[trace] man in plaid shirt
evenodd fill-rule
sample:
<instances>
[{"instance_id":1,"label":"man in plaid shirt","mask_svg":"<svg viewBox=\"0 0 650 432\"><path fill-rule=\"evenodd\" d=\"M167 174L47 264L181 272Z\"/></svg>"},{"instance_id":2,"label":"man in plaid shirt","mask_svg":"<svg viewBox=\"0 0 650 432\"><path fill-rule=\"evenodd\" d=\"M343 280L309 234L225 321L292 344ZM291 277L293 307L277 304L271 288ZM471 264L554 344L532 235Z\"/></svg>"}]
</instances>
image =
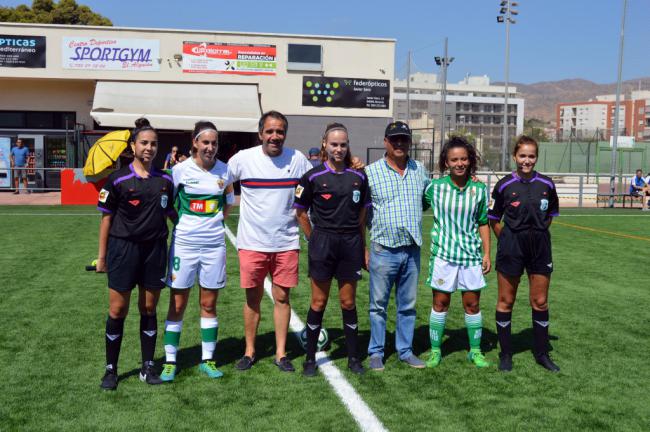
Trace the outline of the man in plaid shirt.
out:
<instances>
[{"instance_id":1,"label":"man in plaid shirt","mask_svg":"<svg viewBox=\"0 0 650 432\"><path fill-rule=\"evenodd\" d=\"M384 369L383 361L386 329L386 311L392 288L395 284L397 314L395 344L400 360L412 367L423 368L425 363L412 353L412 344L416 315L415 305L420 262L420 248L422 244L421 223L423 208L423 193L429 182L429 178L422 164L410 158L408 154L411 143L411 132L407 124L398 121L387 125L384 142L386 155L366 168L371 196L372 208L370 223L370 249L368 267L370 275L370 302L369 307L371 335L368 351L370 359L370 369L380 371Z\"/></svg>"}]
</instances>

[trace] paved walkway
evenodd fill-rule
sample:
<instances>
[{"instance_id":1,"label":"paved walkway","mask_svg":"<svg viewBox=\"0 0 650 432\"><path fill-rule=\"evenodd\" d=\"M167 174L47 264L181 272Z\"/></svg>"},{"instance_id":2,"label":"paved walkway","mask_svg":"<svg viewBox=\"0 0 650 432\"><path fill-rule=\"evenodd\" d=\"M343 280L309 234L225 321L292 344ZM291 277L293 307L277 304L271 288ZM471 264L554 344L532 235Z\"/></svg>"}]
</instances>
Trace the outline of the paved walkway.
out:
<instances>
[{"instance_id":1,"label":"paved walkway","mask_svg":"<svg viewBox=\"0 0 650 432\"><path fill-rule=\"evenodd\" d=\"M28 194L27 193L15 194L9 191L0 192L0 205L60 205L61 201L61 192L56 192L32 193Z\"/></svg>"}]
</instances>

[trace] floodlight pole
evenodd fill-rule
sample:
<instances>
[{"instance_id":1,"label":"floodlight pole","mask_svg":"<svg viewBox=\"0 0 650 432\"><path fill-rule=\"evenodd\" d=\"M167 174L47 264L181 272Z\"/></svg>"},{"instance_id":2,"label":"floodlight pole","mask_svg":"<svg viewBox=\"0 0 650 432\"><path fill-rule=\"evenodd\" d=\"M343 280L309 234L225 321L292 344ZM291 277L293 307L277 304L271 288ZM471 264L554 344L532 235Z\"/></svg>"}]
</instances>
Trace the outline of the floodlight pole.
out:
<instances>
[{"instance_id":1,"label":"floodlight pole","mask_svg":"<svg viewBox=\"0 0 650 432\"><path fill-rule=\"evenodd\" d=\"M411 50L408 51L407 74L407 98L406 96L407 104L407 122L408 123L410 128L411 113L410 94L410 87L411 65Z\"/></svg>"},{"instance_id":2,"label":"floodlight pole","mask_svg":"<svg viewBox=\"0 0 650 432\"><path fill-rule=\"evenodd\" d=\"M505 62L504 93L504 107L502 131L501 160L500 168L502 172L506 170L508 147L508 104L509 80L510 34L509 25L516 22L510 17L517 14L517 12L512 10L512 6L518 5L510 0L501 1L501 15L498 19L498 22L504 22L506 30Z\"/></svg>"},{"instance_id":3,"label":"floodlight pole","mask_svg":"<svg viewBox=\"0 0 650 432\"><path fill-rule=\"evenodd\" d=\"M623 10L620 33L619 50L618 71L616 97L614 117L612 151L610 174L610 188L609 207L614 208L614 203L616 180L617 150L618 146L619 124L620 101L622 81L622 71L624 44L624 34L627 5L627 0L623 0Z\"/></svg>"}]
</instances>

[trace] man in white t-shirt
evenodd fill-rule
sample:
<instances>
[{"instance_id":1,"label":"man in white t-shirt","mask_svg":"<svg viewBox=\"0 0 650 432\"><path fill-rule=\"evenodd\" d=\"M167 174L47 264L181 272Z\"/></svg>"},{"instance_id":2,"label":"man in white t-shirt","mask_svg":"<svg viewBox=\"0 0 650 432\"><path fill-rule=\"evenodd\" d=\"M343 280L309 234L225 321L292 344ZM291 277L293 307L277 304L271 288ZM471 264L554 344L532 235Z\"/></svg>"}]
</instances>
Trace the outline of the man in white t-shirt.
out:
<instances>
[{"instance_id":1,"label":"man in white t-shirt","mask_svg":"<svg viewBox=\"0 0 650 432\"><path fill-rule=\"evenodd\" d=\"M264 291L264 278L271 274L276 344L275 364L284 372L293 372L294 368L286 355L285 349L291 310L289 299L289 289L298 284L299 232L293 204L296 186L302 175L313 167L300 151L283 147L288 126L287 117L276 111L269 111L262 116L259 123L259 137L261 145L238 152L228 161L229 171L233 181L241 180L240 214L237 237L240 266L240 284L246 291L246 302L244 306L244 318L246 347L244 356L235 364L238 370L250 369L255 361L255 340L260 318L260 306Z\"/></svg>"}]
</instances>

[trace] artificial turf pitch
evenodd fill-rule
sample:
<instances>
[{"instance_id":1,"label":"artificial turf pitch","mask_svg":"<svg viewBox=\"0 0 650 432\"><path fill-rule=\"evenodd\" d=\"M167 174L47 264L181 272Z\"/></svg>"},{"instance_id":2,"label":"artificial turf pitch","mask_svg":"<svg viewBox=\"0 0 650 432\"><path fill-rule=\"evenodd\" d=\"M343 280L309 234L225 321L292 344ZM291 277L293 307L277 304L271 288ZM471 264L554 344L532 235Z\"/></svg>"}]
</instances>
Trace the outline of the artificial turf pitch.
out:
<instances>
[{"instance_id":1,"label":"artificial turf pitch","mask_svg":"<svg viewBox=\"0 0 650 432\"><path fill-rule=\"evenodd\" d=\"M155 387L143 384L136 377L140 361L136 296L127 321L120 363L120 382L117 392L102 392L98 386L104 366L104 328L107 309L106 276L83 271L96 254L99 217L91 207L1 207L0 295L1 430L190 430L223 430L306 431L357 430L357 425L322 376L307 380L300 375L303 353L295 339L289 338L288 351L299 373L283 374L272 364L274 347L271 301L265 297L258 341L258 362L249 372L237 372L233 366L243 352L242 296L235 248L228 246L228 287L219 295L218 308L220 327L215 361L225 376L215 381L199 375L200 345L197 290L193 290L185 319L179 356L180 370L174 383ZM324 321L333 343L328 354L388 430L518 430L647 430L650 426L649 406L650 360L647 257L650 244L650 217L638 211L565 209L552 228L555 269L550 294L552 356L563 370L558 374L548 373L534 363L530 350L532 335L526 282L522 283L513 318L514 372L505 375L494 367L479 371L465 361L467 342L459 294L453 297L443 348L443 361L437 369L415 370L397 361L393 348L394 303L389 310L388 358L384 373L369 372L359 378L347 372L338 298L331 298ZM432 292L423 284L428 266L430 212L424 219L425 236L414 350L423 359L428 353L428 320ZM491 273L481 303L484 319L483 345L488 359L496 363L498 354L494 321L496 294L495 274ZM364 352L369 338L367 274L357 290L361 345ZM301 283L292 293L292 307L304 321L309 301L305 253L301 255ZM156 359L159 366L163 358L162 333L169 295L165 290L158 308L159 333ZM227 222L235 231L236 216Z\"/></svg>"}]
</instances>

